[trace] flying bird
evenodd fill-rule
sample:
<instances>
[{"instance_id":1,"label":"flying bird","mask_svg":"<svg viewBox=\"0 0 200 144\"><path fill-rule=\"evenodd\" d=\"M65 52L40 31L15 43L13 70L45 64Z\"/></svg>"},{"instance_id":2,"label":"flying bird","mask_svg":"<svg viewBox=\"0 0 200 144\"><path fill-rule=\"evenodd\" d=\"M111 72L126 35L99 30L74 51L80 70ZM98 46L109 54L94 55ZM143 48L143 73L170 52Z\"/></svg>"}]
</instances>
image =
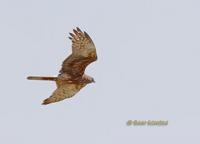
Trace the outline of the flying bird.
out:
<instances>
[{"instance_id":1,"label":"flying bird","mask_svg":"<svg viewBox=\"0 0 200 144\"><path fill-rule=\"evenodd\" d=\"M75 29L73 29L73 33L69 33L70 35L69 39L72 41L72 54L67 57L63 62L61 68L57 77L30 76L26 78L29 80L42 80L55 81L57 86L57 88L52 94L49 98L45 99L42 104L45 105L63 100L67 98L71 98L72 97L84 87L88 84L91 83L95 82L93 78L85 74L85 70L88 65L93 62L97 60L97 55L95 46L92 40L88 34L84 31L81 31L78 27Z\"/></svg>"}]
</instances>

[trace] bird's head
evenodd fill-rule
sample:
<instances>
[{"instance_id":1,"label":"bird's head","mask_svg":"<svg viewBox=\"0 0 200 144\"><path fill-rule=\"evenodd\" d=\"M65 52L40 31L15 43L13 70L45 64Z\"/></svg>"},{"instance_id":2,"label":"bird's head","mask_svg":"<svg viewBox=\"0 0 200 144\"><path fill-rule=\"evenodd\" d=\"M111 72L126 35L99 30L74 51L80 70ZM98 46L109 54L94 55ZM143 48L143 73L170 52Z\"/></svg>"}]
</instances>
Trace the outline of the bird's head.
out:
<instances>
[{"instance_id":1,"label":"bird's head","mask_svg":"<svg viewBox=\"0 0 200 144\"><path fill-rule=\"evenodd\" d=\"M95 82L94 78L84 74L82 77L81 81L88 84L91 83L95 83Z\"/></svg>"},{"instance_id":2,"label":"bird's head","mask_svg":"<svg viewBox=\"0 0 200 144\"><path fill-rule=\"evenodd\" d=\"M87 79L87 83L95 83L95 82L94 78L91 77Z\"/></svg>"},{"instance_id":3,"label":"bird's head","mask_svg":"<svg viewBox=\"0 0 200 144\"><path fill-rule=\"evenodd\" d=\"M95 83L95 81L93 77L91 80L91 83Z\"/></svg>"}]
</instances>

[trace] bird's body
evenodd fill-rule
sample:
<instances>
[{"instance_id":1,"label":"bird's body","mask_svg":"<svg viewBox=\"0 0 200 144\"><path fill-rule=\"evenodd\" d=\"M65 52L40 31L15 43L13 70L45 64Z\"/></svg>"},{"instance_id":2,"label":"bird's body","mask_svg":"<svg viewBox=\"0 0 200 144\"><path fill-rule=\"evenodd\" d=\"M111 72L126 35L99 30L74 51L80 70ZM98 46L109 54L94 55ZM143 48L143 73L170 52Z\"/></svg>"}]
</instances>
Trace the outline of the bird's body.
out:
<instances>
[{"instance_id":1,"label":"bird's body","mask_svg":"<svg viewBox=\"0 0 200 144\"><path fill-rule=\"evenodd\" d=\"M72 54L63 61L62 67L57 77L50 77L30 76L27 78L30 80L44 80L55 81L57 86L57 88L50 97L44 100L42 104L47 104L57 102L73 96L82 88L86 86L88 84L94 82L93 78L85 74L84 73L87 66L91 63L97 60L96 48L92 40L86 32L82 32L79 28L73 30L74 34L70 33L71 37L68 37L71 39L72 43Z\"/></svg>"}]
</instances>

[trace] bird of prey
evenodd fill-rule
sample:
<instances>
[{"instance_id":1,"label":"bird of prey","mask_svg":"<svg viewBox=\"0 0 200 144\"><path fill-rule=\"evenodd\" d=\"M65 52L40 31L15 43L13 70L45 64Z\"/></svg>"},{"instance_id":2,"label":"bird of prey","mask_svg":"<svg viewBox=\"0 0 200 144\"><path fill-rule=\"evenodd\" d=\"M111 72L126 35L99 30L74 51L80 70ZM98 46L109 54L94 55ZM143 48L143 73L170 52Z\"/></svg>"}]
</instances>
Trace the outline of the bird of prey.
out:
<instances>
[{"instance_id":1,"label":"bird of prey","mask_svg":"<svg viewBox=\"0 0 200 144\"><path fill-rule=\"evenodd\" d=\"M87 66L91 63L97 60L96 48L92 40L88 34L86 32L82 31L77 27L76 29L73 29L73 33L69 33L70 35L69 39L72 41L72 54L70 55L63 61L61 69L57 77L52 77L34 76L30 76L26 78L29 80L44 80L55 81L57 86L57 88L52 94L49 98L45 99L42 104L45 105L63 100L67 98L71 98L72 97L84 87L88 84L91 83L95 82L93 78L89 76L84 73Z\"/></svg>"}]
</instances>

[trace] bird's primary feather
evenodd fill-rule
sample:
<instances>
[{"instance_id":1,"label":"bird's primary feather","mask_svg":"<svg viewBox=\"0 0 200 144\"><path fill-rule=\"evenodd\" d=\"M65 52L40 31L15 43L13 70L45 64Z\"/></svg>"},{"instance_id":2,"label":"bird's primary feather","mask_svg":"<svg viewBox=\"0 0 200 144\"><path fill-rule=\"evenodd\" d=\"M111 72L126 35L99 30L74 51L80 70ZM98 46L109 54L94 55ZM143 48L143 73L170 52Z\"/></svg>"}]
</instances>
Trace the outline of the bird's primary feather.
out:
<instances>
[{"instance_id":1,"label":"bird's primary feather","mask_svg":"<svg viewBox=\"0 0 200 144\"><path fill-rule=\"evenodd\" d=\"M52 103L58 102L67 98L71 98L72 97L79 91L80 91L80 89L84 87L87 84L65 84L60 86L53 92L53 93L50 97L44 100L42 104L45 105Z\"/></svg>"}]
</instances>

